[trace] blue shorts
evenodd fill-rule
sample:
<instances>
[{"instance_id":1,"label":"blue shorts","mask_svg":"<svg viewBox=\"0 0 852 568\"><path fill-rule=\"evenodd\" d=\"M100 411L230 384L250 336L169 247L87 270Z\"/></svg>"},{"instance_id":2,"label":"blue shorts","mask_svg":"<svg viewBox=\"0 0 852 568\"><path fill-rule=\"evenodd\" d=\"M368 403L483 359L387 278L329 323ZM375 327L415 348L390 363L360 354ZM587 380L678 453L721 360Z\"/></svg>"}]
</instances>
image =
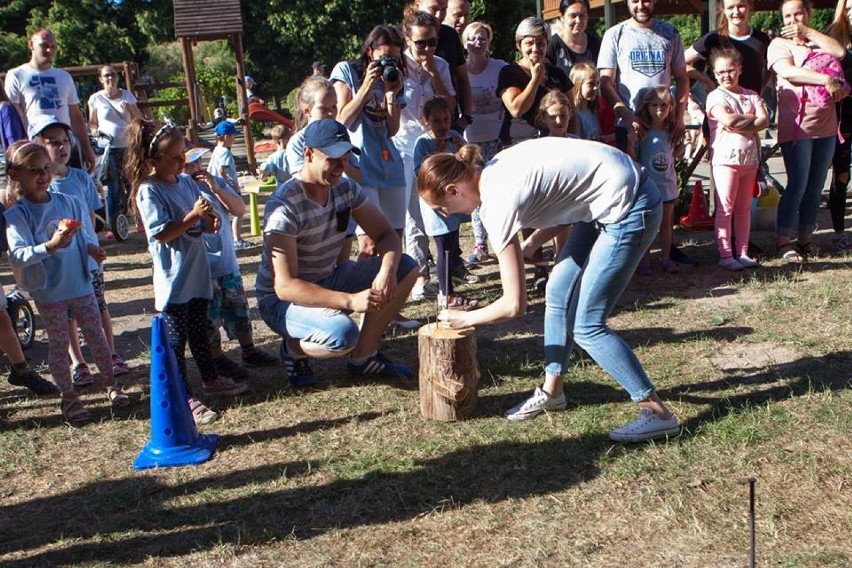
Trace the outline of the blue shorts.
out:
<instances>
[{"instance_id":1,"label":"blue shorts","mask_svg":"<svg viewBox=\"0 0 852 568\"><path fill-rule=\"evenodd\" d=\"M261 316L270 328L284 338L310 342L328 351L345 353L355 347L359 333L358 325L348 312L332 308L304 307L280 300L273 293L258 299L258 309ZM362 261L347 261L335 267L331 275L313 283L326 289L350 293L356 293L369 288L381 268L381 257L373 257ZM404 254L400 258L396 277L398 282L404 279L409 273L417 268L416 262L410 257Z\"/></svg>"}]
</instances>

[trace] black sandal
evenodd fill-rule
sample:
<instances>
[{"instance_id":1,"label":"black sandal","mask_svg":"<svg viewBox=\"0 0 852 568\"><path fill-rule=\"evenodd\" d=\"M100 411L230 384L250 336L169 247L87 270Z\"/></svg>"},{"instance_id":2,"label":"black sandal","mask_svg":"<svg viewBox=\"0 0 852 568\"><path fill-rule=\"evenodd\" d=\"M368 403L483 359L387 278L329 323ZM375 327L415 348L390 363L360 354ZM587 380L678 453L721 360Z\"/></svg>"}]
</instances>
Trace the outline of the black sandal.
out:
<instances>
[{"instance_id":1,"label":"black sandal","mask_svg":"<svg viewBox=\"0 0 852 568\"><path fill-rule=\"evenodd\" d=\"M806 258L809 258L818 256L818 251L811 240L810 242L804 243L798 242L796 243L799 250Z\"/></svg>"}]
</instances>

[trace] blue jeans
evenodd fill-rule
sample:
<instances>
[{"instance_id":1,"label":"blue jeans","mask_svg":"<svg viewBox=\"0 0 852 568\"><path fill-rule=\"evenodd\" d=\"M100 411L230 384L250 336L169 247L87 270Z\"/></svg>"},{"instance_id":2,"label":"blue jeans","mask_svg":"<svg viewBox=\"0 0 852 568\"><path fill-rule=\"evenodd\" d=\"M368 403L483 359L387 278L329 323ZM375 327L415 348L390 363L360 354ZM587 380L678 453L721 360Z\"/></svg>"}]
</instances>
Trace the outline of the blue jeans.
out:
<instances>
[{"instance_id":1,"label":"blue jeans","mask_svg":"<svg viewBox=\"0 0 852 568\"><path fill-rule=\"evenodd\" d=\"M563 375L568 367L573 342L585 350L599 365L626 389L634 401L646 400L655 390L633 351L605 322L624 291L644 254L656 237L662 218L662 199L656 186L645 173L630 211L623 220L610 224L576 223L554 266L547 284L544 329L546 372L552 375Z\"/></svg>"},{"instance_id":2,"label":"blue jeans","mask_svg":"<svg viewBox=\"0 0 852 568\"><path fill-rule=\"evenodd\" d=\"M783 159L788 178L787 186L782 195L778 206L776 232L776 236L794 238L797 234L812 234L816 228L816 220L820 204L821 194L834 153L837 137L833 135L828 137L781 143Z\"/></svg>"},{"instance_id":3,"label":"blue jeans","mask_svg":"<svg viewBox=\"0 0 852 568\"><path fill-rule=\"evenodd\" d=\"M310 342L328 351L346 353L356 346L359 334L358 323L345 311L331 308L305 307L281 300L273 293L258 299L258 310L262 318L270 328L284 338ZM350 293L357 293L370 287L381 266L381 257L372 257L359 262L347 261L335 267L331 275L314 283L326 289ZM416 268L416 262L405 254L401 256L396 276L399 283L408 273Z\"/></svg>"}]
</instances>

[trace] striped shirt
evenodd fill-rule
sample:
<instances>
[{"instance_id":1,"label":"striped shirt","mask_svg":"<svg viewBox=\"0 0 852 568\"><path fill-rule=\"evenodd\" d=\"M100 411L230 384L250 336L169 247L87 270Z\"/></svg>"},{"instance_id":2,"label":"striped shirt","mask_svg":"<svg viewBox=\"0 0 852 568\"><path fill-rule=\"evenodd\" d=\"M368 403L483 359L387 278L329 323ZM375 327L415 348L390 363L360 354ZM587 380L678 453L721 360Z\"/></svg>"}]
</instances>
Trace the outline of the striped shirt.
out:
<instances>
[{"instance_id":1,"label":"striped shirt","mask_svg":"<svg viewBox=\"0 0 852 568\"><path fill-rule=\"evenodd\" d=\"M346 236L348 220L352 213L367 202L367 198L352 180L343 177L337 185L329 189L329 196L325 206L308 197L300 179L293 178L278 188L266 203L263 223L264 234L275 233L296 238L297 252L297 278L311 282L323 280L332 273L342 243ZM269 294L274 294L274 276L272 271L269 247L265 240L256 281L256 288L258 299Z\"/></svg>"}]
</instances>

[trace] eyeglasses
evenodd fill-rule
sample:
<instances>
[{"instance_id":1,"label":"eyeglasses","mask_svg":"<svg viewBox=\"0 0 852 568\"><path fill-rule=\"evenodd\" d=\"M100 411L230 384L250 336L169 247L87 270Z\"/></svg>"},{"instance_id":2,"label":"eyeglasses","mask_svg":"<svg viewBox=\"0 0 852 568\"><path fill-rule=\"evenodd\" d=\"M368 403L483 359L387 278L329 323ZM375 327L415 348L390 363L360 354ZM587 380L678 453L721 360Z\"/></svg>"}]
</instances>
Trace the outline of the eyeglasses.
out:
<instances>
[{"instance_id":1,"label":"eyeglasses","mask_svg":"<svg viewBox=\"0 0 852 568\"><path fill-rule=\"evenodd\" d=\"M473 36L469 38L468 37L467 43L472 44L484 44L488 42L489 41L487 37L485 36Z\"/></svg>"},{"instance_id":2,"label":"eyeglasses","mask_svg":"<svg viewBox=\"0 0 852 568\"><path fill-rule=\"evenodd\" d=\"M428 39L420 40L413 40L412 43L419 49L426 49L427 47L432 48L436 47L438 42L437 38L433 37Z\"/></svg>"},{"instance_id":3,"label":"eyeglasses","mask_svg":"<svg viewBox=\"0 0 852 568\"><path fill-rule=\"evenodd\" d=\"M101 77L106 78L117 77L117 73L115 72L109 72L101 75Z\"/></svg>"}]
</instances>

